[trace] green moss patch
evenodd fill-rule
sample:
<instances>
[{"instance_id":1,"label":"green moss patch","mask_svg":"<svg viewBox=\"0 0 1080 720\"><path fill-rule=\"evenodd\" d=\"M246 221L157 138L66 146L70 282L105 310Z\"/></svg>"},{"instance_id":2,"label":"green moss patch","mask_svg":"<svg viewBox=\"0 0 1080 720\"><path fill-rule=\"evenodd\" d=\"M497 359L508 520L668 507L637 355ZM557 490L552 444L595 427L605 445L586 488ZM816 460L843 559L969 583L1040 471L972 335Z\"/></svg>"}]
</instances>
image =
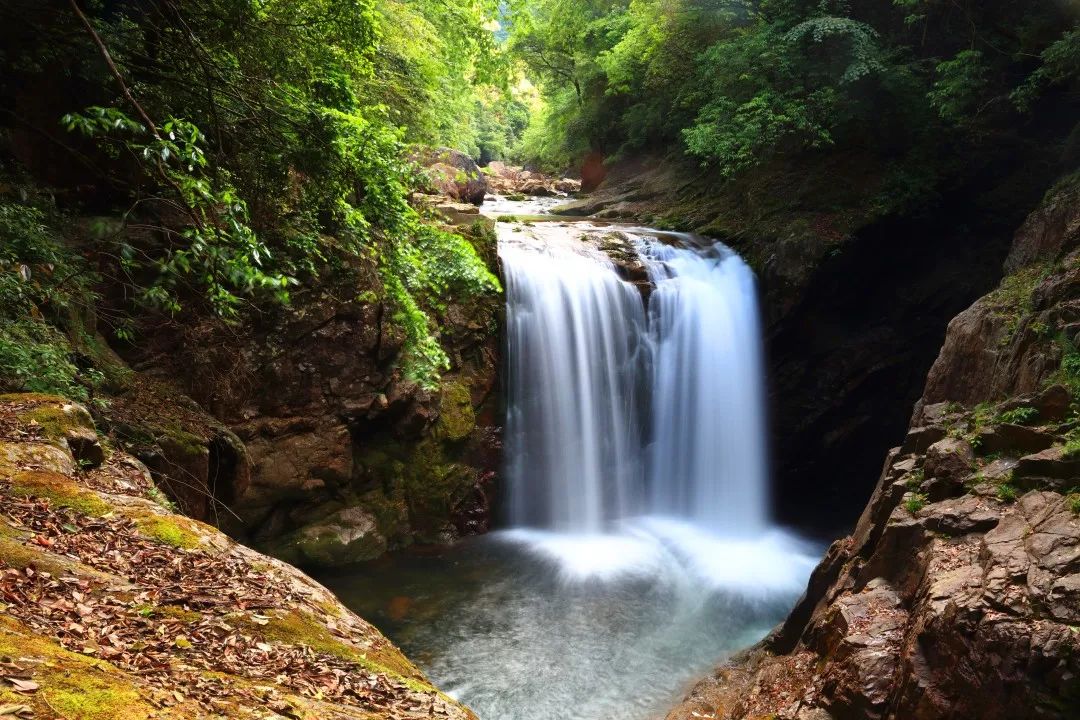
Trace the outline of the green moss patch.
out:
<instances>
[{"instance_id":1,"label":"green moss patch","mask_svg":"<svg viewBox=\"0 0 1080 720\"><path fill-rule=\"evenodd\" d=\"M41 689L31 695L0 694L0 704L8 702L30 705L40 717L62 717L66 720L142 720L152 716L161 719L192 717L197 714L194 707L161 709L150 704L134 681L110 664L65 650L56 643L26 631L20 623L8 618L0 618L0 656L9 658L28 669Z\"/></svg>"},{"instance_id":2,"label":"green moss patch","mask_svg":"<svg viewBox=\"0 0 1080 720\"><path fill-rule=\"evenodd\" d=\"M293 645L305 645L313 650L331 655L350 662L354 662L372 671L390 675L400 679L412 689L422 692L429 692L434 689L423 680L423 676L396 647L384 641L377 647L358 648L335 637L321 620L307 612L294 610L281 615L268 616L270 621L264 625L258 624L244 616L238 620L248 631L269 641Z\"/></svg>"},{"instance_id":3,"label":"green moss patch","mask_svg":"<svg viewBox=\"0 0 1080 720\"><path fill-rule=\"evenodd\" d=\"M162 543L176 548L189 549L198 548L202 546L201 536L189 527L185 527L190 522L178 516L162 516L148 512L135 514L134 519L138 528L141 533Z\"/></svg>"},{"instance_id":4,"label":"green moss patch","mask_svg":"<svg viewBox=\"0 0 1080 720\"><path fill-rule=\"evenodd\" d=\"M55 442L63 441L71 431L83 429L94 429L94 423L88 412L83 407L60 400L51 402L43 402L32 408L19 412L17 416L21 422L38 424L46 438Z\"/></svg>"},{"instance_id":5,"label":"green moss patch","mask_svg":"<svg viewBox=\"0 0 1080 720\"><path fill-rule=\"evenodd\" d=\"M36 497L45 499L55 507L68 507L80 513L98 518L111 510L110 506L95 493L80 486L66 475L48 471L24 471L16 475L11 487L12 494L21 497Z\"/></svg>"},{"instance_id":6,"label":"green moss patch","mask_svg":"<svg viewBox=\"0 0 1080 720\"><path fill-rule=\"evenodd\" d=\"M422 541L436 542L454 510L476 484L476 469L456 461L449 455L453 452L446 441L437 437L427 439L413 446L405 446L390 438L375 442L357 456L356 462L376 488L359 498L359 504L371 511L376 518L380 533L389 540L401 542L410 540L413 534ZM470 433L473 422L470 403L467 423L458 418L449 422L468 424ZM462 385L454 393L469 392ZM450 401L455 405L463 399L459 394L457 401ZM442 435L437 428L436 435Z\"/></svg>"},{"instance_id":7,"label":"green moss patch","mask_svg":"<svg viewBox=\"0 0 1080 720\"><path fill-rule=\"evenodd\" d=\"M186 624L196 623L203 618L202 613L188 610L182 607L174 605L165 605L161 606L149 605L142 605L137 608L138 614L144 617L161 618L171 618Z\"/></svg>"},{"instance_id":8,"label":"green moss patch","mask_svg":"<svg viewBox=\"0 0 1080 720\"><path fill-rule=\"evenodd\" d=\"M475 428L475 416L469 387L465 383L457 381L443 383L440 404L440 414L436 429L438 436L444 439L455 441L465 439Z\"/></svg>"}]
</instances>

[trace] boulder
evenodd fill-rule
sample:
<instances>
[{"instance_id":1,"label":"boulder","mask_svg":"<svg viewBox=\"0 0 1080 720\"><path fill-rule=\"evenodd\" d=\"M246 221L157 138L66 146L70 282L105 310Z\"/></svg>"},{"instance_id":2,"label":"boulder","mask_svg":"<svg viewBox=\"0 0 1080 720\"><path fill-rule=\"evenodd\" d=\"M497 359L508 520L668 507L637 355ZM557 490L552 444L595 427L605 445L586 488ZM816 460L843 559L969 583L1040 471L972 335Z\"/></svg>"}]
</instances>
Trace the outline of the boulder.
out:
<instances>
[{"instance_id":1,"label":"boulder","mask_svg":"<svg viewBox=\"0 0 1080 720\"><path fill-rule=\"evenodd\" d=\"M1039 411L1039 419L1044 422L1054 422L1063 420L1067 416L1071 400L1071 394L1065 387L1059 384L1053 384L1042 392L1035 401L1034 406Z\"/></svg>"},{"instance_id":2,"label":"boulder","mask_svg":"<svg viewBox=\"0 0 1080 720\"><path fill-rule=\"evenodd\" d=\"M1055 443L1055 437L1049 433L1025 426L1006 423L994 427L981 430L978 435L979 441L979 448L981 453L992 453L1013 451L1022 454L1036 452L1047 449Z\"/></svg>"},{"instance_id":3,"label":"boulder","mask_svg":"<svg viewBox=\"0 0 1080 720\"><path fill-rule=\"evenodd\" d=\"M466 225L479 219L479 208L475 205L467 203L459 203L447 202L435 205L435 209L450 225Z\"/></svg>"},{"instance_id":4,"label":"boulder","mask_svg":"<svg viewBox=\"0 0 1080 720\"><path fill-rule=\"evenodd\" d=\"M568 178L560 178L554 182L554 189L559 192L570 194L579 192L581 189L581 181Z\"/></svg>"},{"instance_id":5,"label":"boulder","mask_svg":"<svg viewBox=\"0 0 1080 720\"><path fill-rule=\"evenodd\" d=\"M960 484L971 473L975 463L974 453L969 443L963 439L948 437L935 442L927 449L924 470L925 476L929 478L938 478Z\"/></svg>"},{"instance_id":6,"label":"boulder","mask_svg":"<svg viewBox=\"0 0 1080 720\"><path fill-rule=\"evenodd\" d=\"M84 406L58 396L26 394L15 396L0 396L0 400L7 400L20 424L32 434L36 434L46 441L68 451L83 468L96 468L106 460L105 450L101 444L92 417Z\"/></svg>"},{"instance_id":7,"label":"boulder","mask_svg":"<svg viewBox=\"0 0 1080 720\"><path fill-rule=\"evenodd\" d=\"M912 427L908 432L900 451L904 454L923 452L933 444L937 442L946 436L946 432L942 427L931 425L931 426Z\"/></svg>"},{"instance_id":8,"label":"boulder","mask_svg":"<svg viewBox=\"0 0 1080 720\"><path fill-rule=\"evenodd\" d=\"M1018 486L1025 489L1052 488L1066 490L1076 485L1080 479L1080 456L1072 456L1066 455L1063 447L1057 446L1020 458L1013 472L1013 479Z\"/></svg>"},{"instance_id":9,"label":"boulder","mask_svg":"<svg viewBox=\"0 0 1080 720\"><path fill-rule=\"evenodd\" d=\"M553 196L557 193L553 189L549 187L541 180L529 180L521 185L519 189L522 194L534 196L541 196L546 197Z\"/></svg>"},{"instance_id":10,"label":"boulder","mask_svg":"<svg viewBox=\"0 0 1080 720\"><path fill-rule=\"evenodd\" d=\"M459 201L476 205L481 205L487 192L487 180L473 159L460 151L442 147L416 149L409 158L424 170L430 189Z\"/></svg>"},{"instance_id":11,"label":"boulder","mask_svg":"<svg viewBox=\"0 0 1080 720\"><path fill-rule=\"evenodd\" d=\"M985 532L994 528L999 520L999 513L996 507L990 506L991 501L970 495L965 495L959 498L951 498L924 508L922 513L926 527L936 532L956 536L976 532Z\"/></svg>"},{"instance_id":12,"label":"boulder","mask_svg":"<svg viewBox=\"0 0 1080 720\"><path fill-rule=\"evenodd\" d=\"M335 567L377 558L387 550L387 540L379 532L376 518L362 507L348 507L282 538L267 543L266 548L271 554L292 564L304 567Z\"/></svg>"}]
</instances>

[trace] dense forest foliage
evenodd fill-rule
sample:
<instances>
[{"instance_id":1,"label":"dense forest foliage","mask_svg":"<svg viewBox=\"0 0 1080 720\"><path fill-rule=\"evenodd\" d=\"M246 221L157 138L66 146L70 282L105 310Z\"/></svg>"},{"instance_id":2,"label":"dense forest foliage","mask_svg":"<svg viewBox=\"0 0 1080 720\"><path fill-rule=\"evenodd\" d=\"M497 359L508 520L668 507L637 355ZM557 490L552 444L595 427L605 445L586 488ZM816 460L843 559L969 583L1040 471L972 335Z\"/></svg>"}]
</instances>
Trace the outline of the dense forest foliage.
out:
<instances>
[{"instance_id":1,"label":"dense forest foliage","mask_svg":"<svg viewBox=\"0 0 1080 720\"><path fill-rule=\"evenodd\" d=\"M962 169L977 169L997 150L1019 153L1047 151L1023 145L1026 137L1068 139L1077 119L1080 70L1080 7L1066 0L976 2L968 0L776 0L717 2L702 0L537 0L516 17L511 44L541 85L546 104L527 132L522 153L551 168L569 165L591 150L613 157L650 153L686 153L722 180L754 168L801 159L808 165L830 153L858 156L888 173L880 194L894 207L939 191L939 182ZM1066 150L1076 159L1075 136Z\"/></svg>"},{"instance_id":2,"label":"dense forest foliage","mask_svg":"<svg viewBox=\"0 0 1080 720\"><path fill-rule=\"evenodd\" d=\"M91 1L4 2L0 46L0 124L5 194L0 209L4 240L0 253L0 363L7 377L22 377L31 389L78 391L86 382L71 363L47 361L71 355L52 327L29 314L67 315L104 283L129 301L104 314L116 339L132 340L133 318L146 311L241 318L261 302L287 302L291 287L315 282L322 271L345 272L357 258L377 261L388 303L408 335L407 369L419 380L429 382L447 362L426 311L448 293L474 293L498 286L467 241L426 221L406 200L418 181L408 161L410 144L452 145L478 157L504 156L524 128L526 109L511 89L509 59L495 44L496 4L461 0L300 0ZM99 217L88 227L65 227L74 215ZM42 377L34 371L43 365L56 370Z\"/></svg>"},{"instance_id":3,"label":"dense forest foliage","mask_svg":"<svg viewBox=\"0 0 1080 720\"><path fill-rule=\"evenodd\" d=\"M592 148L610 154L684 142L687 151L733 172L776 154L857 141L856 133L872 133L882 147L898 141L904 132L938 133L945 128L972 133L1035 112L1039 96L1056 88L1074 90L1080 54L1076 9L1065 2L948 3L919 0L896 0L892 3L802 0L710 3L669 0L620 3L550 0L531 4L516 25L512 45L542 82L549 105L545 111L546 128L532 127L529 137L541 144L536 150L548 161L565 160Z\"/></svg>"},{"instance_id":4,"label":"dense forest foliage","mask_svg":"<svg viewBox=\"0 0 1080 720\"><path fill-rule=\"evenodd\" d=\"M801 176L828 158L842 158L841 183L832 164L818 185L848 186L849 200L887 212L920 205L964 178L1020 172L1011 157L1066 168L1076 163L1080 46L1076 4L1065 0L975 2L963 0L518 0L298 0L11 0L0 11L0 229L0 365L9 385L83 393L97 381L79 359L79 315L108 287L109 302L96 304L111 341L132 342L146 312L240 320L267 303L287 303L294 288L316 284L321 273L348 273L358 260L377 262L386 302L408 337L404 363L411 376L430 385L447 362L431 312L448 296L492 291L498 285L467 240L432 223L407 200L422 180L409 160L412 145L453 146L483 163L504 158L571 173L588 154L618 159L657 154L706 166L709 187L729 185L748 173Z\"/></svg>"}]
</instances>

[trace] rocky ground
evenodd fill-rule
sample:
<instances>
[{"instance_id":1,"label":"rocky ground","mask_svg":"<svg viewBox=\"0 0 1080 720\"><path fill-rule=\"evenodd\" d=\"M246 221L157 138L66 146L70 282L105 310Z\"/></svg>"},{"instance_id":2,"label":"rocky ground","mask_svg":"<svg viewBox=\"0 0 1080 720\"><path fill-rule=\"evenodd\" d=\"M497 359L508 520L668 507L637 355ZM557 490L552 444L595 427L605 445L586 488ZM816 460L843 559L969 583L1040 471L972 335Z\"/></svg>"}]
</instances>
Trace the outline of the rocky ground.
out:
<instances>
[{"instance_id":1,"label":"rocky ground","mask_svg":"<svg viewBox=\"0 0 1080 720\"><path fill-rule=\"evenodd\" d=\"M581 181L577 179L553 177L539 172L527 170L521 167L508 165L499 161L493 161L481 170L486 177L489 192L504 195L511 199L524 199L528 196L539 197L553 197L578 193L581 189Z\"/></svg>"},{"instance_id":2,"label":"rocky ground","mask_svg":"<svg viewBox=\"0 0 1080 720\"><path fill-rule=\"evenodd\" d=\"M122 720L140 718L338 718L472 718L472 713L438 692L388 640L298 570L234 543L215 529L170 511L143 463L101 441L85 408L48 395L0 396L0 641L0 718L87 720Z\"/></svg>"},{"instance_id":3,"label":"rocky ground","mask_svg":"<svg viewBox=\"0 0 1080 720\"><path fill-rule=\"evenodd\" d=\"M1051 196L1017 234L1002 285L954 319L902 444L889 452L876 488L853 534L833 544L811 578L807 592L785 623L760 645L735 658L697 686L668 720L769 718L799 720L983 718L1080 718L1080 356L1075 339L1080 323L1080 210L1074 187Z\"/></svg>"}]
</instances>

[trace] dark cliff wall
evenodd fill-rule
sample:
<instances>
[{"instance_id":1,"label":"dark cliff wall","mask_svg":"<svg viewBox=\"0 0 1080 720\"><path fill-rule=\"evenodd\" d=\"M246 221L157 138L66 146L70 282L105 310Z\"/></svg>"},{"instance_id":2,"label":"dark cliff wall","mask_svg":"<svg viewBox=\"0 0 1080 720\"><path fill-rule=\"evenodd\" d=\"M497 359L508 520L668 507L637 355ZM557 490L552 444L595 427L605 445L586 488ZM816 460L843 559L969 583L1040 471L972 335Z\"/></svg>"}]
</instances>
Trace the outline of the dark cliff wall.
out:
<instances>
[{"instance_id":1,"label":"dark cliff wall","mask_svg":"<svg viewBox=\"0 0 1080 720\"><path fill-rule=\"evenodd\" d=\"M1076 400L1080 395L1080 353L1075 342L1080 314L1080 189L1075 177L1059 186L1016 234L1002 284L953 319L902 444L888 452L877 486L852 535L834 543L812 576L806 594L783 625L761 644L718 670L669 715L670 720L706 716L724 719L770 717L786 720L982 718L988 720L1077 717L1080 706L1080 550L1080 426Z\"/></svg>"}]
</instances>

